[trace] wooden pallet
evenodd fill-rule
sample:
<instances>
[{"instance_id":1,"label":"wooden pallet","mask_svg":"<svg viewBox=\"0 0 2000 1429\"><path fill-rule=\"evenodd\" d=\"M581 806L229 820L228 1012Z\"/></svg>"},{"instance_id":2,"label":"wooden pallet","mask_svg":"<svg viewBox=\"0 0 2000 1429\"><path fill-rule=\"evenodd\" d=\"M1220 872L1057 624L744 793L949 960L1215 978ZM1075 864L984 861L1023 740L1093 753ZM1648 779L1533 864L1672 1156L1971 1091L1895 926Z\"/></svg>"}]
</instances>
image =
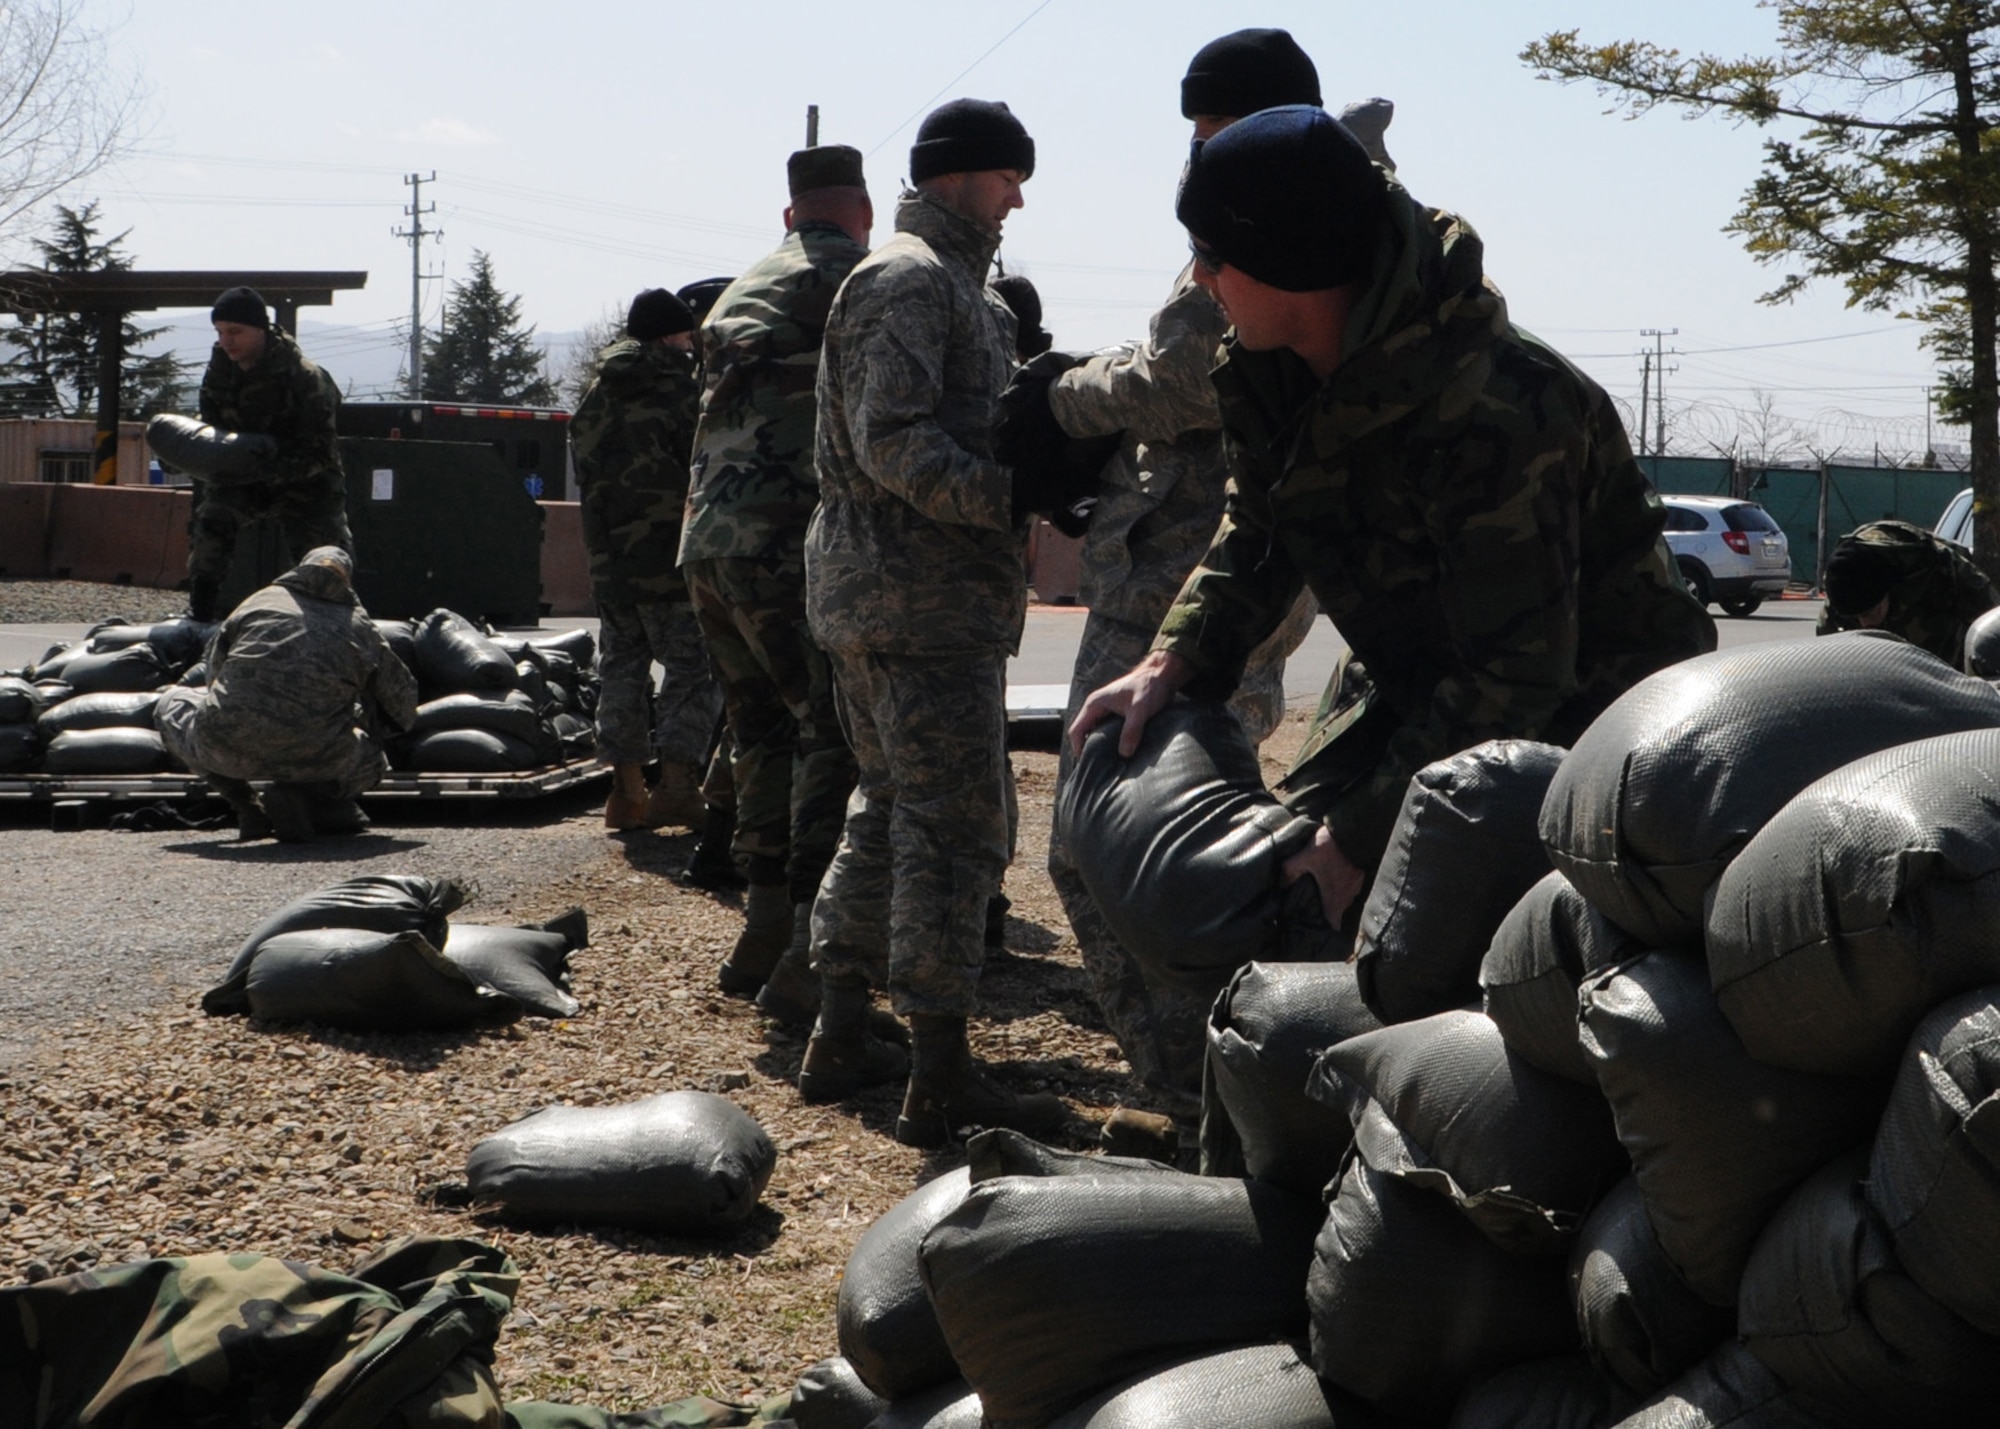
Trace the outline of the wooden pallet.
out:
<instances>
[{"instance_id":1,"label":"wooden pallet","mask_svg":"<svg viewBox=\"0 0 2000 1429\"><path fill-rule=\"evenodd\" d=\"M590 758L518 773L414 773L393 770L363 797L365 801L393 799L525 799L558 793L609 775L608 767ZM25 774L0 776L0 801L96 800L145 802L170 801L208 792L205 780L185 772L136 775L71 775Z\"/></svg>"}]
</instances>

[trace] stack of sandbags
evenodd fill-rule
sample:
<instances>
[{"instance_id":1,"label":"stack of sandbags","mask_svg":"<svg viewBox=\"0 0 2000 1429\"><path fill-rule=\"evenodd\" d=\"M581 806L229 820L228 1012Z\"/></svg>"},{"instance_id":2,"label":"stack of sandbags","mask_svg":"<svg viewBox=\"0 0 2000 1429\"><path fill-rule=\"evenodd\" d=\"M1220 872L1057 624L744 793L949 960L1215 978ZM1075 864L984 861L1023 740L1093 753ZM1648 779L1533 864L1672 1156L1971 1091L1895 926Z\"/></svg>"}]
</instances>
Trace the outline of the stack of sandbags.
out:
<instances>
[{"instance_id":1,"label":"stack of sandbags","mask_svg":"<svg viewBox=\"0 0 2000 1429\"><path fill-rule=\"evenodd\" d=\"M93 627L81 640L53 648L6 687L0 701L0 769L64 774L149 774L175 767L151 723L158 691L175 682L200 661L215 625L182 618L148 625L111 620Z\"/></svg>"},{"instance_id":2,"label":"stack of sandbags","mask_svg":"<svg viewBox=\"0 0 2000 1429\"><path fill-rule=\"evenodd\" d=\"M376 622L394 651L406 652L422 699L413 728L390 745L394 767L423 772L525 772L587 753L594 742L588 711L595 706L594 643L587 631L577 630L543 640L504 645L466 618L442 608L416 622Z\"/></svg>"},{"instance_id":3,"label":"stack of sandbags","mask_svg":"<svg viewBox=\"0 0 2000 1429\"><path fill-rule=\"evenodd\" d=\"M15 773L33 769L37 763L40 745L37 722L48 703L47 693L23 675L0 675L0 773Z\"/></svg>"}]
</instances>

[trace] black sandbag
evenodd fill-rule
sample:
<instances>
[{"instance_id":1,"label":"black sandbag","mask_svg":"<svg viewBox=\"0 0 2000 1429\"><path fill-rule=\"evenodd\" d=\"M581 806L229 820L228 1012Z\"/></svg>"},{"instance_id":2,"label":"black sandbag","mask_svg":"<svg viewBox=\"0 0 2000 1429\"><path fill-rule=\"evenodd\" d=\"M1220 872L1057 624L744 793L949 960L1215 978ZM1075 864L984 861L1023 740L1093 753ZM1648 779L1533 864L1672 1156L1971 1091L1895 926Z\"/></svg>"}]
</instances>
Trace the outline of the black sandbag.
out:
<instances>
[{"instance_id":1,"label":"black sandbag","mask_svg":"<svg viewBox=\"0 0 2000 1429\"><path fill-rule=\"evenodd\" d=\"M23 723L0 724L0 772L14 773L29 770L36 764L40 747L40 738L34 725Z\"/></svg>"},{"instance_id":2,"label":"black sandbag","mask_svg":"<svg viewBox=\"0 0 2000 1429\"><path fill-rule=\"evenodd\" d=\"M277 450L276 439L268 434L230 431L181 414L161 413L150 418L146 431L146 443L163 463L198 478L251 478L261 472Z\"/></svg>"},{"instance_id":3,"label":"black sandbag","mask_svg":"<svg viewBox=\"0 0 2000 1429\"><path fill-rule=\"evenodd\" d=\"M776 1164L776 1147L756 1121L727 1098L707 1092L680 1089L625 1104L601 1107L550 1106L478 1141L468 1157L467 1178L475 1202L496 1204L517 1221L541 1224L557 1222L614 1226L670 1234L711 1234L735 1229L749 1217Z\"/></svg>"},{"instance_id":4,"label":"black sandbag","mask_svg":"<svg viewBox=\"0 0 2000 1429\"><path fill-rule=\"evenodd\" d=\"M393 654L414 674L416 665L415 626L411 621L399 619L384 619L376 618L371 621Z\"/></svg>"},{"instance_id":5,"label":"black sandbag","mask_svg":"<svg viewBox=\"0 0 2000 1429\"><path fill-rule=\"evenodd\" d=\"M1533 1067L1595 1087L1596 1073L1579 1040L1577 997L1579 984L1587 977L1645 951L1588 903L1561 873L1550 873L1526 893L1502 922L1480 966L1479 981L1484 994L1484 1006L1510 1047Z\"/></svg>"},{"instance_id":6,"label":"black sandbag","mask_svg":"<svg viewBox=\"0 0 2000 1429\"><path fill-rule=\"evenodd\" d=\"M1743 1341L1782 1381L1840 1423L1867 1429L1886 1424L1990 1425L2000 1401L2000 1340L1983 1335L1922 1291L1896 1259L1886 1230L1866 1207L1860 1184L1868 1154L1858 1149L1817 1172L1784 1204L1766 1227L1743 1278L1738 1320Z\"/></svg>"},{"instance_id":7,"label":"black sandbag","mask_svg":"<svg viewBox=\"0 0 2000 1429\"><path fill-rule=\"evenodd\" d=\"M460 692L509 689L514 681L514 662L474 624L453 612L439 608L418 622L413 629L414 673L426 699Z\"/></svg>"},{"instance_id":8,"label":"black sandbag","mask_svg":"<svg viewBox=\"0 0 2000 1429\"><path fill-rule=\"evenodd\" d=\"M1772 817L1718 884L1708 920L1707 961L1718 1001L1753 1057L1775 1066L1844 1075L1890 1074L1916 1024L1940 1002L2000 978L2000 728L1918 741L1859 760L1812 784Z\"/></svg>"},{"instance_id":9,"label":"black sandbag","mask_svg":"<svg viewBox=\"0 0 2000 1429\"><path fill-rule=\"evenodd\" d=\"M792 1390L786 1414L797 1429L869 1429L889 1405L868 1388L845 1357L833 1356L814 1363L801 1374Z\"/></svg>"},{"instance_id":10,"label":"black sandbag","mask_svg":"<svg viewBox=\"0 0 2000 1429\"><path fill-rule=\"evenodd\" d=\"M1794 1392L1743 1346L1732 1339L1610 1429L1833 1429L1835 1422ZM1880 1420L1878 1429L1890 1429L1897 1419Z\"/></svg>"},{"instance_id":11,"label":"black sandbag","mask_svg":"<svg viewBox=\"0 0 2000 1429\"><path fill-rule=\"evenodd\" d=\"M1602 1429L1631 1410L1636 1400L1630 1392L1607 1380L1586 1357L1571 1355L1513 1365L1483 1379L1464 1393L1445 1429Z\"/></svg>"},{"instance_id":12,"label":"black sandbag","mask_svg":"<svg viewBox=\"0 0 2000 1429\"><path fill-rule=\"evenodd\" d=\"M1180 702L1149 719L1139 749L1129 761L1117 755L1122 722L1113 718L1093 730L1057 799L1056 824L1083 880L1106 919L1146 976L1202 993L1218 992L1238 968L1254 960L1308 961L1331 956L1330 938L1311 879L1296 880L1291 898L1280 884L1281 864L1312 841L1317 825L1285 808L1264 787L1259 758L1233 713L1219 702Z\"/></svg>"},{"instance_id":13,"label":"black sandbag","mask_svg":"<svg viewBox=\"0 0 2000 1429\"><path fill-rule=\"evenodd\" d=\"M251 1014L273 1022L307 1022L349 1030L379 1032L438 1031L498 1027L520 1019L521 1003L477 983L415 932L387 933L341 928L282 933L260 943L245 974L244 991Z\"/></svg>"},{"instance_id":14,"label":"black sandbag","mask_svg":"<svg viewBox=\"0 0 2000 1429\"><path fill-rule=\"evenodd\" d=\"M83 653L64 660L60 676L79 695L113 691L127 692L156 690L171 681L175 672L166 666L151 646L143 642L102 653Z\"/></svg>"},{"instance_id":15,"label":"black sandbag","mask_svg":"<svg viewBox=\"0 0 2000 1429\"><path fill-rule=\"evenodd\" d=\"M536 661L523 659L516 662L516 682L514 691L528 699L537 711L546 714L563 707L542 666Z\"/></svg>"},{"instance_id":16,"label":"black sandbag","mask_svg":"<svg viewBox=\"0 0 2000 1429\"><path fill-rule=\"evenodd\" d=\"M422 773L493 773L529 771L551 763L536 746L508 736L478 729L443 729L420 735L404 743L407 767Z\"/></svg>"},{"instance_id":17,"label":"black sandbag","mask_svg":"<svg viewBox=\"0 0 2000 1429\"><path fill-rule=\"evenodd\" d=\"M146 640L169 670L182 671L203 658L207 645L218 628L218 623L202 621L184 616L156 623L146 628Z\"/></svg>"},{"instance_id":18,"label":"black sandbag","mask_svg":"<svg viewBox=\"0 0 2000 1429\"><path fill-rule=\"evenodd\" d=\"M558 653L568 659L578 671L588 671L595 667L597 641L589 629L577 627L562 632L536 637L529 642L537 651Z\"/></svg>"},{"instance_id":19,"label":"black sandbag","mask_svg":"<svg viewBox=\"0 0 2000 1429\"><path fill-rule=\"evenodd\" d=\"M1615 923L1651 947L1675 946L1699 936L1705 895L1764 822L1813 781L1868 754L1935 735L2000 726L2000 688L1957 672L1915 645L1881 632L1861 630L1808 641L1771 642L1695 657L1651 675L1622 696L1584 732L1556 774L1543 810L1541 830L1555 866Z\"/></svg>"},{"instance_id":20,"label":"black sandbag","mask_svg":"<svg viewBox=\"0 0 2000 1429\"><path fill-rule=\"evenodd\" d=\"M328 928L346 928L392 933L416 931L434 948L447 942L447 917L466 902L471 892L460 879L371 873L295 897L261 920L242 941L222 982L202 995L201 1006L210 1015L247 1012L248 1004L243 988L245 975L260 944L281 933Z\"/></svg>"},{"instance_id":21,"label":"black sandbag","mask_svg":"<svg viewBox=\"0 0 2000 1429\"><path fill-rule=\"evenodd\" d=\"M80 730L63 733L48 742L43 755L43 768L50 774L142 774L162 772L173 764L160 737L153 729L123 727Z\"/></svg>"},{"instance_id":22,"label":"black sandbag","mask_svg":"<svg viewBox=\"0 0 2000 1429\"><path fill-rule=\"evenodd\" d=\"M143 643L149 643L150 627L121 617L93 625L86 634L85 643L90 653L104 653Z\"/></svg>"},{"instance_id":23,"label":"black sandbag","mask_svg":"<svg viewBox=\"0 0 2000 1429\"><path fill-rule=\"evenodd\" d=\"M1735 1333L1734 1308L1708 1305L1687 1285L1659 1245L1636 1178L1628 1178L1604 1197L1583 1224L1569 1261L1569 1283L1586 1352L1608 1375L1638 1395L1653 1395Z\"/></svg>"},{"instance_id":24,"label":"black sandbag","mask_svg":"<svg viewBox=\"0 0 2000 1429\"><path fill-rule=\"evenodd\" d=\"M1241 1174L1308 1195L1318 1195L1334 1177L1352 1139L1352 1126L1344 1107L1330 1107L1306 1094L1306 1085L1316 1059L1326 1048L1381 1025L1361 997L1353 963L1288 964L1255 962L1238 972L1212 1010L1208 1026L1201 1134L1204 1170L1212 1174Z\"/></svg>"},{"instance_id":25,"label":"black sandbag","mask_svg":"<svg viewBox=\"0 0 2000 1429\"><path fill-rule=\"evenodd\" d=\"M2000 679L2000 608L1995 608L1976 618L1968 627L1965 635L1963 665L1967 674L1991 681Z\"/></svg>"},{"instance_id":26,"label":"black sandbag","mask_svg":"<svg viewBox=\"0 0 2000 1429\"><path fill-rule=\"evenodd\" d=\"M962 1378L955 1378L891 1402L873 1424L870 1429L985 1429L983 1407L979 1397Z\"/></svg>"},{"instance_id":27,"label":"black sandbag","mask_svg":"<svg viewBox=\"0 0 2000 1429\"><path fill-rule=\"evenodd\" d=\"M1753 1062L1715 1003L1699 953L1654 952L1586 981L1579 994L1582 1037L1632 1164L1661 1248L1692 1289L1712 1306L1735 1305L1742 1269L1761 1226L1794 1186L1832 1155L1869 1137L1885 1100L1886 1086L1877 1082L1785 1071Z\"/></svg>"},{"instance_id":28,"label":"black sandbag","mask_svg":"<svg viewBox=\"0 0 2000 1429\"><path fill-rule=\"evenodd\" d=\"M962 1167L928 1181L874 1221L859 1238L846 1263L837 1292L836 1325L838 1348L871 1390L893 1401L960 1374L923 1286L920 1259L922 1239L943 1216L962 1202L970 1186L970 1172Z\"/></svg>"},{"instance_id":29,"label":"black sandbag","mask_svg":"<svg viewBox=\"0 0 2000 1429\"><path fill-rule=\"evenodd\" d=\"M63 672L69 661L89 653L89 643L88 638L76 641L56 644L51 646L23 672L24 677L39 683L63 679Z\"/></svg>"},{"instance_id":30,"label":"black sandbag","mask_svg":"<svg viewBox=\"0 0 2000 1429\"><path fill-rule=\"evenodd\" d=\"M0 725L12 725L33 724L46 706L45 695L35 684L20 676L0 676Z\"/></svg>"},{"instance_id":31,"label":"black sandbag","mask_svg":"<svg viewBox=\"0 0 2000 1429\"><path fill-rule=\"evenodd\" d=\"M419 706L409 732L415 736L441 730L483 730L507 736L531 746L547 738L547 733L532 699L518 691L509 690L501 694L459 693L427 701Z\"/></svg>"},{"instance_id":32,"label":"black sandbag","mask_svg":"<svg viewBox=\"0 0 2000 1429\"><path fill-rule=\"evenodd\" d=\"M1565 1289L1562 1261L1554 1257L1513 1255L1499 1248L1445 1199L1417 1184L1373 1170L1359 1156L1351 1157L1328 1205L1307 1284L1313 1364L1322 1376L1384 1410L1431 1422L1442 1421L1471 1383L1507 1365L1576 1351L1577 1332Z\"/></svg>"},{"instance_id":33,"label":"black sandbag","mask_svg":"<svg viewBox=\"0 0 2000 1429\"><path fill-rule=\"evenodd\" d=\"M976 1185L928 1231L921 1248L922 1277L953 1357L982 1400L990 1429L1028 1429L1153 1365L1187 1351L1295 1335L1305 1327L1304 1284L1320 1213L1316 1203L1258 1183L1164 1172L1143 1175L1002 1178Z\"/></svg>"},{"instance_id":34,"label":"black sandbag","mask_svg":"<svg viewBox=\"0 0 2000 1429\"><path fill-rule=\"evenodd\" d=\"M1037 1176L1147 1174L1173 1170L1164 1163L1143 1158L1111 1156L1068 1150L1047 1146L1022 1133L1007 1128L988 1128L973 1135L966 1143L967 1167L972 1184L1011 1175Z\"/></svg>"},{"instance_id":35,"label":"black sandbag","mask_svg":"<svg viewBox=\"0 0 2000 1429\"><path fill-rule=\"evenodd\" d=\"M74 696L77 692L70 685L58 678L37 678L33 681L34 687L42 699L44 706L60 703Z\"/></svg>"},{"instance_id":36,"label":"black sandbag","mask_svg":"<svg viewBox=\"0 0 2000 1429\"><path fill-rule=\"evenodd\" d=\"M36 722L38 732L46 741L69 731L115 728L153 729L153 713L158 703L159 691L121 692L106 691L92 694L80 694L46 709Z\"/></svg>"},{"instance_id":37,"label":"black sandbag","mask_svg":"<svg viewBox=\"0 0 2000 1429\"><path fill-rule=\"evenodd\" d=\"M1213 1429L1229 1425L1255 1426L1259 1429L1356 1429L1365 1422L1381 1423L1379 1415L1365 1421L1359 1412L1337 1414L1313 1370L1288 1343L1266 1343L1216 1350L1205 1350L1146 1370L1123 1383L1103 1391L1049 1422L1049 1429Z\"/></svg>"},{"instance_id":38,"label":"black sandbag","mask_svg":"<svg viewBox=\"0 0 2000 1429\"><path fill-rule=\"evenodd\" d=\"M530 657L539 668L548 684L567 697L573 698L580 689L590 682L584 671L589 667L580 667L571 655L560 649L530 647Z\"/></svg>"},{"instance_id":39,"label":"black sandbag","mask_svg":"<svg viewBox=\"0 0 2000 1429\"><path fill-rule=\"evenodd\" d=\"M1951 999L1925 1018L1911 1039L1877 1135L1863 1193L1893 1239L1896 1256L1921 1289L1983 1333L2000 1340L2000 985Z\"/></svg>"},{"instance_id":40,"label":"black sandbag","mask_svg":"<svg viewBox=\"0 0 2000 1429\"><path fill-rule=\"evenodd\" d=\"M1354 1127L1355 1150L1372 1168L1435 1192L1456 1206L1498 1246L1521 1254L1552 1254L1565 1250L1591 1207L1629 1169L1603 1098L1598 1092L1534 1069L1509 1050L1490 1018L1474 1010L1460 1010L1383 1028L1337 1043L1319 1057L1308 1086L1313 1096L1346 1109Z\"/></svg>"},{"instance_id":41,"label":"black sandbag","mask_svg":"<svg viewBox=\"0 0 2000 1429\"><path fill-rule=\"evenodd\" d=\"M575 1016L580 1004L567 991L569 955L575 945L563 934L536 927L502 927L452 922L448 928L442 953L481 985L515 998L528 1014L554 1018Z\"/></svg>"},{"instance_id":42,"label":"black sandbag","mask_svg":"<svg viewBox=\"0 0 2000 1429\"><path fill-rule=\"evenodd\" d=\"M549 718L549 727L562 748L564 757L574 759L590 753L596 746L595 728L592 721L566 711L558 711Z\"/></svg>"},{"instance_id":43,"label":"black sandbag","mask_svg":"<svg viewBox=\"0 0 2000 1429\"><path fill-rule=\"evenodd\" d=\"M1383 1023L1407 1021L1463 1006L1478 997L1480 963L1503 917L1551 868L1537 828L1541 806L1564 752L1557 746L1503 738L1426 765L1411 780L1360 917L1355 953L1362 995Z\"/></svg>"}]
</instances>

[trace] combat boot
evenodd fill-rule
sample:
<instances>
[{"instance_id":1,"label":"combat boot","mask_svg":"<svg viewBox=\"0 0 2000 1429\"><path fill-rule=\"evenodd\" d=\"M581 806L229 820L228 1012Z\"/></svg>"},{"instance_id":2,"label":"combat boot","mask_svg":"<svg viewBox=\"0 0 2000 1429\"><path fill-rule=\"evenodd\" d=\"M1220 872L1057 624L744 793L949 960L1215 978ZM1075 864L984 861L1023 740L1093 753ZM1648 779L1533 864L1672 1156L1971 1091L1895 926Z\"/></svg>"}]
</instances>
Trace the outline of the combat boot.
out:
<instances>
[{"instance_id":1,"label":"combat boot","mask_svg":"<svg viewBox=\"0 0 2000 1429\"><path fill-rule=\"evenodd\" d=\"M795 918L787 884L752 883L747 891L745 924L731 952L718 969L718 983L725 993L742 998L753 998L764 985L792 941Z\"/></svg>"},{"instance_id":2,"label":"combat boot","mask_svg":"<svg viewBox=\"0 0 2000 1429\"><path fill-rule=\"evenodd\" d=\"M731 850L735 827L735 809L710 806L706 809L701 835L693 852L681 875L682 882L706 891L719 892L746 886L747 879L734 860Z\"/></svg>"},{"instance_id":3,"label":"combat boot","mask_svg":"<svg viewBox=\"0 0 2000 1429\"><path fill-rule=\"evenodd\" d=\"M811 1104L838 1101L872 1086L893 1082L909 1073L910 1058L902 1049L873 1035L869 1027L870 990L865 982L823 979L820 1013L800 1069L799 1087L802 1098Z\"/></svg>"},{"instance_id":4,"label":"combat boot","mask_svg":"<svg viewBox=\"0 0 2000 1429\"><path fill-rule=\"evenodd\" d=\"M257 841L274 837L274 830L270 820L258 803L257 796L247 782L209 773L204 776L212 791L227 803L237 820L239 842Z\"/></svg>"},{"instance_id":5,"label":"combat boot","mask_svg":"<svg viewBox=\"0 0 2000 1429\"><path fill-rule=\"evenodd\" d=\"M811 967L810 949L812 904L795 904L791 941L754 997L758 1009L795 1034L809 1032L818 1014L821 996L820 980Z\"/></svg>"},{"instance_id":6,"label":"combat boot","mask_svg":"<svg viewBox=\"0 0 2000 1429\"><path fill-rule=\"evenodd\" d=\"M659 776L646 799L644 822L649 828L682 827L692 830L702 826L706 809L700 790L700 771L693 766L673 761L662 761Z\"/></svg>"},{"instance_id":7,"label":"combat boot","mask_svg":"<svg viewBox=\"0 0 2000 1429\"><path fill-rule=\"evenodd\" d=\"M1099 1131L1099 1148L1107 1155L1144 1158L1176 1166L1182 1143L1174 1120L1164 1115L1121 1107L1113 1112Z\"/></svg>"},{"instance_id":8,"label":"combat boot","mask_svg":"<svg viewBox=\"0 0 2000 1429\"><path fill-rule=\"evenodd\" d=\"M307 785L273 783L261 794L259 802L278 840L284 843L309 843L315 836L313 813L315 801Z\"/></svg>"},{"instance_id":9,"label":"combat boot","mask_svg":"<svg viewBox=\"0 0 2000 1429\"><path fill-rule=\"evenodd\" d=\"M604 822L608 831L618 832L647 827L647 794L643 778L643 767L636 763L618 763L613 766L613 785L604 810Z\"/></svg>"},{"instance_id":10,"label":"combat boot","mask_svg":"<svg viewBox=\"0 0 2000 1429\"><path fill-rule=\"evenodd\" d=\"M357 800L323 793L315 800L312 811L312 821L316 833L331 836L356 836L371 829L371 822Z\"/></svg>"},{"instance_id":11,"label":"combat boot","mask_svg":"<svg viewBox=\"0 0 2000 1429\"><path fill-rule=\"evenodd\" d=\"M913 1067L894 1135L901 1144L929 1149L945 1145L962 1126L1007 1127L1041 1140L1061 1127L1068 1113L1059 1098L1047 1093L1017 1095L999 1084L970 1054L965 1018L920 1014L911 1016Z\"/></svg>"}]
</instances>

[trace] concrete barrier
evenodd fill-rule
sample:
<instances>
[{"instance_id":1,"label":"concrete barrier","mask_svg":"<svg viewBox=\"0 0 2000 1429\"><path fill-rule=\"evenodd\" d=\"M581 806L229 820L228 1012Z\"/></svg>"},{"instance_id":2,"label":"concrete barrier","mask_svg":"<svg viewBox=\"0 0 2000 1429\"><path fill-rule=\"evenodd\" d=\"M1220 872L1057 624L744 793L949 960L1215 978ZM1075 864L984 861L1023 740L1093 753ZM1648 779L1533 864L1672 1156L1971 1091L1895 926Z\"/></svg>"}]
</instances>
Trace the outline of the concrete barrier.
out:
<instances>
[{"instance_id":1,"label":"concrete barrier","mask_svg":"<svg viewBox=\"0 0 2000 1429\"><path fill-rule=\"evenodd\" d=\"M190 496L184 489L67 484L15 483L0 487L0 571L11 577L74 579L163 588L174 588L185 576Z\"/></svg>"}]
</instances>

